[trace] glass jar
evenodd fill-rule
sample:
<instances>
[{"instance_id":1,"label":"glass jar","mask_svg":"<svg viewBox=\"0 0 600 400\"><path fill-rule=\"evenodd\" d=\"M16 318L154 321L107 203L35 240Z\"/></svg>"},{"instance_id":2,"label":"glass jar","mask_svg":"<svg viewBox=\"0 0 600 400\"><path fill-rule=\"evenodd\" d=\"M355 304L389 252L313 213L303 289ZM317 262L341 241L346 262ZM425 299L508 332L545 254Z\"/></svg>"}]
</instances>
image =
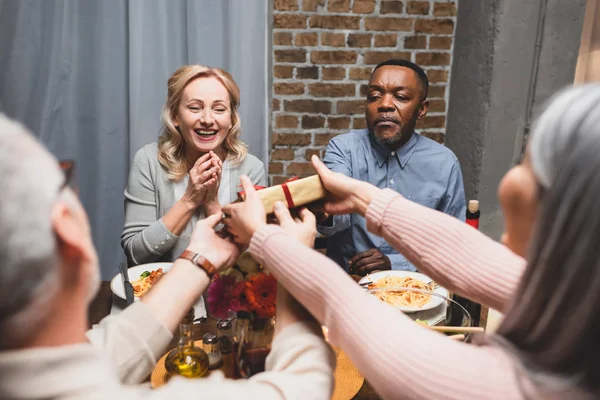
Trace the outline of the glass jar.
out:
<instances>
[{"instance_id":1,"label":"glass jar","mask_svg":"<svg viewBox=\"0 0 600 400\"><path fill-rule=\"evenodd\" d=\"M255 318L251 315L247 318L240 319L238 314L238 319L235 325L239 325L236 335L237 343L236 362L240 378L248 378L265 370L265 362L270 350L274 332L275 318Z\"/></svg>"},{"instance_id":2,"label":"glass jar","mask_svg":"<svg viewBox=\"0 0 600 400\"><path fill-rule=\"evenodd\" d=\"M235 363L233 353L233 337L232 324L231 320L225 319L217 322L217 331L219 342L219 347L221 354L222 365L221 369L227 378L235 378Z\"/></svg>"}]
</instances>

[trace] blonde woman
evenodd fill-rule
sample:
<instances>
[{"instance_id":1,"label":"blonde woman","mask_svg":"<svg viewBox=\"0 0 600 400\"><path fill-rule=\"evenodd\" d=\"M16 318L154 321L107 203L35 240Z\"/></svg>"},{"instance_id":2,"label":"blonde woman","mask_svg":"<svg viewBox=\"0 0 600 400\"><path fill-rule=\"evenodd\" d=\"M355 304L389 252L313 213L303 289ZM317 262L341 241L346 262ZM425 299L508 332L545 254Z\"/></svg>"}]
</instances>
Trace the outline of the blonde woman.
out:
<instances>
[{"instance_id":1,"label":"blonde woman","mask_svg":"<svg viewBox=\"0 0 600 400\"><path fill-rule=\"evenodd\" d=\"M145 146L135 154L125 194L125 222L120 241L131 265L160 261L173 261L182 253L189 240L195 222L211 214L220 213L221 206L236 200L240 174L249 176L254 185L266 186L266 177L263 163L247 152L246 146L240 139L241 128L238 108L240 101L240 91L230 74L223 70L199 65L190 65L179 68L169 79L167 98L162 113L163 129L158 141Z\"/></svg>"}]
</instances>

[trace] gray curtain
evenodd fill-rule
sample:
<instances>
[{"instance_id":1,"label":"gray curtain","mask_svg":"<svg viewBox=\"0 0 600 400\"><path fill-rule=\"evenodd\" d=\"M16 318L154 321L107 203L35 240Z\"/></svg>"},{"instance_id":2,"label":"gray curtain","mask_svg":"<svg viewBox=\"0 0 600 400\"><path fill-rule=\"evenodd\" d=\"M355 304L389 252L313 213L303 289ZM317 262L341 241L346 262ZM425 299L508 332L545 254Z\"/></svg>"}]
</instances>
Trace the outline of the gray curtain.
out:
<instances>
[{"instance_id":1,"label":"gray curtain","mask_svg":"<svg viewBox=\"0 0 600 400\"><path fill-rule=\"evenodd\" d=\"M145 144L156 140L160 129L160 111L166 95L166 80L181 65L195 63L224 68L232 73L241 90L242 137L250 146L250 152L266 162L268 151L268 0L0 0L0 111L28 126L59 159L74 159L77 163L77 180L81 199L90 217L94 239L100 258L103 278L108 279L116 273L118 262L123 259L119 238L123 224L123 194L132 155Z\"/></svg>"}]
</instances>

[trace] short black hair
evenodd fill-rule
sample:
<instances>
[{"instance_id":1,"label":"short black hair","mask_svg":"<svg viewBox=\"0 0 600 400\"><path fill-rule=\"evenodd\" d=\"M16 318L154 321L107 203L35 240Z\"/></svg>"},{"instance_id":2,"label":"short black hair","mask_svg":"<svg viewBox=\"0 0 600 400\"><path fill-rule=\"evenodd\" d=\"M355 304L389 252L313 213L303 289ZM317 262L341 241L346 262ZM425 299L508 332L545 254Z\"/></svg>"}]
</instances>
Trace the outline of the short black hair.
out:
<instances>
[{"instance_id":1,"label":"short black hair","mask_svg":"<svg viewBox=\"0 0 600 400\"><path fill-rule=\"evenodd\" d=\"M403 59L389 59L378 64L373 70L371 75L378 69L384 66L396 66L405 67L415 71L423 87L423 91L424 91L422 100L425 100L427 98L428 90L428 80L427 76L425 72L421 67L414 63L410 61Z\"/></svg>"}]
</instances>

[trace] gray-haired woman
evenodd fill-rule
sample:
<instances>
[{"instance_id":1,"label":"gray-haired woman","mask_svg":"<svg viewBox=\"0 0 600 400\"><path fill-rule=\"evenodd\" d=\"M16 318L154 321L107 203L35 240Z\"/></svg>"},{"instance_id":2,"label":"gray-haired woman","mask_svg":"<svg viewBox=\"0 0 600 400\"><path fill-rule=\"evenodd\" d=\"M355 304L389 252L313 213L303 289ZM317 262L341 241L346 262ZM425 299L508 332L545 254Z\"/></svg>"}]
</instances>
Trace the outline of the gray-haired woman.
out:
<instances>
[{"instance_id":1,"label":"gray-haired woman","mask_svg":"<svg viewBox=\"0 0 600 400\"><path fill-rule=\"evenodd\" d=\"M411 202L393 191L381 189L330 171L314 156L313 163L330 195L324 210L333 214L356 212L366 217L369 230L390 242L418 268L452 291L503 311L506 317L497 333L478 346L455 342L412 322L409 318L365 293L334 263L322 255L288 238L315 223L308 210L301 213L303 221L293 221L284 206L275 210L282 227L266 225L264 211L249 182L245 180L247 202L225 207L227 226L238 242L249 242L251 254L272 271L280 282L323 324L329 327L329 339L346 352L380 395L387 398L436 399L567 399L600 398L600 182L600 84L567 89L555 97L537 122L524 161L507 173L498 191L506 222L502 245L453 218Z\"/></svg>"}]
</instances>

